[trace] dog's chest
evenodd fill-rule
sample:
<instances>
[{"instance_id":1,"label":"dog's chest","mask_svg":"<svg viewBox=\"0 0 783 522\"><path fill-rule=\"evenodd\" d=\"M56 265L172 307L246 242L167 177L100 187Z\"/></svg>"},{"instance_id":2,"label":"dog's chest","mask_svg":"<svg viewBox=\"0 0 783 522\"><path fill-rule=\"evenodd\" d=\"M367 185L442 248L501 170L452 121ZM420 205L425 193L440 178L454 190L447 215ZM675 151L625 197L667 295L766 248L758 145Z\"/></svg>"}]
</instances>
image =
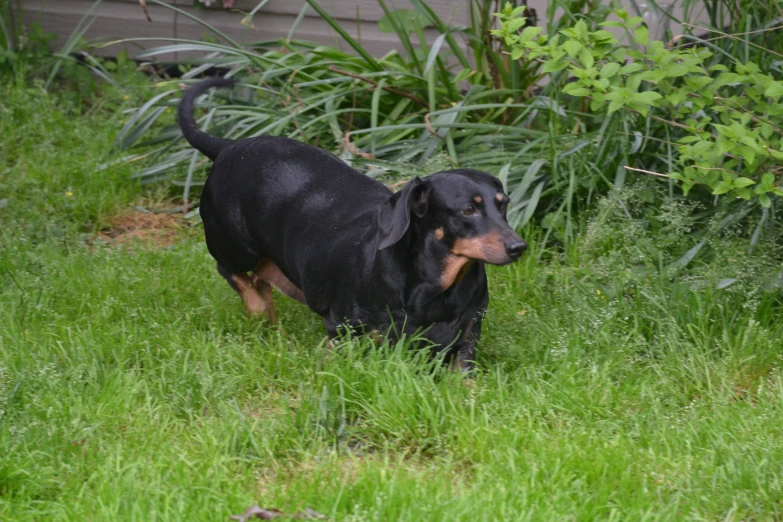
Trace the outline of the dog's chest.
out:
<instances>
[{"instance_id":1,"label":"dog's chest","mask_svg":"<svg viewBox=\"0 0 783 522\"><path fill-rule=\"evenodd\" d=\"M482 269L477 273L472 271L445 291L441 293L431 300L416 303L408 309L415 312L411 314L418 326L426 327L436 323L453 323L458 325L466 321L470 321L480 309L486 308L487 304L486 276Z\"/></svg>"}]
</instances>

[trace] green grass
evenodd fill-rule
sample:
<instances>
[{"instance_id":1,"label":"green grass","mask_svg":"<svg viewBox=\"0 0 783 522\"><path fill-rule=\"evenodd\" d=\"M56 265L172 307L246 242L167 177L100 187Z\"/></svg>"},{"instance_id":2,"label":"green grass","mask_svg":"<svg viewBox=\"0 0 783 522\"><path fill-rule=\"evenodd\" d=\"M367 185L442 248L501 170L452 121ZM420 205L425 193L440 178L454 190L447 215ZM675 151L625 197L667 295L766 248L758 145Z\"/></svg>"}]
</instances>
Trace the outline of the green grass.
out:
<instances>
[{"instance_id":1,"label":"green grass","mask_svg":"<svg viewBox=\"0 0 783 522\"><path fill-rule=\"evenodd\" d=\"M513 267L490 269L491 299L475 379L471 387L402 346L375 350L366 339L347 340L333 355L326 352L321 321L307 309L278 295L279 324L270 327L245 317L239 300L217 274L197 229L182 232L174 245L160 249L144 242L123 247L90 240L110 216L148 194L128 182L129 166L97 171L121 126L122 93L110 92L88 107L75 107L30 85L0 86L0 197L9 199L0 216L0 520L225 520L255 503L291 512L309 507L338 520L543 520L555 519L770 520L783 518L783 403L781 293L760 291L751 278L721 291L692 276L673 279L643 263L630 264L644 235L592 221L563 256L542 251L535 228L528 231L532 251ZM745 249L741 239L704 262L704 273L719 275ZM777 252L772 241L760 251Z\"/></svg>"}]
</instances>

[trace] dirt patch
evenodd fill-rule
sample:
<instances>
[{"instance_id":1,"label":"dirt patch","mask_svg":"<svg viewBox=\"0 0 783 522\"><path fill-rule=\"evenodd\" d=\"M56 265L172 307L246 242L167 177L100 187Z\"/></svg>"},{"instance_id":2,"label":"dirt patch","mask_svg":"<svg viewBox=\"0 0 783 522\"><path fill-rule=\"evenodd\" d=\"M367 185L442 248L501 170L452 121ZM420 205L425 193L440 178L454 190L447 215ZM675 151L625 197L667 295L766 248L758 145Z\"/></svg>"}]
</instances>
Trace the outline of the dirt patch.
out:
<instances>
[{"instance_id":1,"label":"dirt patch","mask_svg":"<svg viewBox=\"0 0 783 522\"><path fill-rule=\"evenodd\" d=\"M132 210L117 215L111 219L109 228L100 231L98 235L100 239L110 243L125 244L140 242L154 244L159 247L170 246L182 237L182 233L185 227L176 218L169 214L161 214L150 212L144 212Z\"/></svg>"}]
</instances>

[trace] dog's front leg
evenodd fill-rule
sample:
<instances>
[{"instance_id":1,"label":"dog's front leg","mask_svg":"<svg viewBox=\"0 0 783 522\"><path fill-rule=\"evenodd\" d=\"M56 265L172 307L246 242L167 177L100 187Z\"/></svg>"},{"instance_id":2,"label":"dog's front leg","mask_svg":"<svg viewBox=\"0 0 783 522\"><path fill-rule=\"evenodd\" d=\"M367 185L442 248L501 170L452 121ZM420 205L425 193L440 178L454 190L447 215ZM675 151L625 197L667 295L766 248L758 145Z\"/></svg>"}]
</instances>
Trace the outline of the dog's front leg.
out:
<instances>
[{"instance_id":1,"label":"dog's front leg","mask_svg":"<svg viewBox=\"0 0 783 522\"><path fill-rule=\"evenodd\" d=\"M458 371L467 374L473 370L475 358L475 350L481 331L482 314L479 315L473 319L463 333L461 337L452 350L453 355L450 367L451 371Z\"/></svg>"},{"instance_id":2,"label":"dog's front leg","mask_svg":"<svg viewBox=\"0 0 783 522\"><path fill-rule=\"evenodd\" d=\"M475 342L464 342L460 341L455 347L452 360L450 366L451 371L468 374L473 370L475 353Z\"/></svg>"}]
</instances>

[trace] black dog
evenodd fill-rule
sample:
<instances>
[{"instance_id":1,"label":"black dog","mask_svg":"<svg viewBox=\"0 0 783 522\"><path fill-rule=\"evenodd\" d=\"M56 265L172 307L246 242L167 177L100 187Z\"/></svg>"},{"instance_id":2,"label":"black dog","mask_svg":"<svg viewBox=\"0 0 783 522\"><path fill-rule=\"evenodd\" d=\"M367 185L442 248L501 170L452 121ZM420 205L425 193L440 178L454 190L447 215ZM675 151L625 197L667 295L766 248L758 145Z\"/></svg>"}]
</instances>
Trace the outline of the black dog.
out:
<instances>
[{"instance_id":1,"label":"black dog","mask_svg":"<svg viewBox=\"0 0 783 522\"><path fill-rule=\"evenodd\" d=\"M211 87L231 86L233 81L218 79L203 82L186 91L179 107L179 123L188 142L215 162L202 192L200 209L209 251L216 260L218 271L241 296L248 311L275 320L270 284L323 316L329 337L334 337L341 326L348 325L393 336L425 329L424 336L443 349L449 349L453 367L470 370L488 297L484 263L503 265L520 257L527 245L505 221L508 199L499 180L487 173L469 169L457 169L411 180L397 193L345 164L331 153L282 136L232 140L213 137L198 129L192 113L194 99Z\"/></svg>"}]
</instances>

